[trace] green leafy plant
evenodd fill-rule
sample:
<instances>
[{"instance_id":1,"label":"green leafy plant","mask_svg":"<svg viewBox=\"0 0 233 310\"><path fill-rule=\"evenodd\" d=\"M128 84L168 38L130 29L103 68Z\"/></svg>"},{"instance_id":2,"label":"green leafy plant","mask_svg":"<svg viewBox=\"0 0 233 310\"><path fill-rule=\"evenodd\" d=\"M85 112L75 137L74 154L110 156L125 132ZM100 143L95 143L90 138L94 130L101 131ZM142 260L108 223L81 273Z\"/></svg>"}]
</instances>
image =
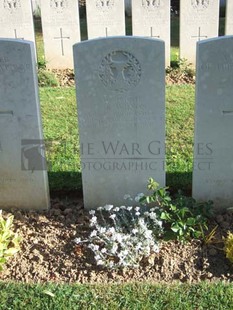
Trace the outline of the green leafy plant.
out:
<instances>
[{"instance_id":1,"label":"green leafy plant","mask_svg":"<svg viewBox=\"0 0 233 310\"><path fill-rule=\"evenodd\" d=\"M58 82L54 74L46 69L46 61L44 60L39 60L37 65L38 67L38 83L40 87L56 87L58 86Z\"/></svg>"},{"instance_id":2,"label":"green leafy plant","mask_svg":"<svg viewBox=\"0 0 233 310\"><path fill-rule=\"evenodd\" d=\"M210 202L199 204L192 198L184 196L180 193L178 195L175 199L171 200L170 193L167 191L168 187L160 187L158 183L151 178L149 178L148 185L149 195L145 195L140 199L140 203L144 204L148 204L152 207L155 207L155 211L158 217L163 223L164 234L163 236L165 240L177 239L178 240L184 242L193 238L200 238L205 236L204 231L208 229L207 224L207 218L211 215L212 207L212 203Z\"/></svg>"},{"instance_id":3,"label":"green leafy plant","mask_svg":"<svg viewBox=\"0 0 233 310\"><path fill-rule=\"evenodd\" d=\"M38 69L38 82L39 86L44 87L56 87L58 86L58 82L54 74L53 73L46 70L42 67Z\"/></svg>"},{"instance_id":4,"label":"green leafy plant","mask_svg":"<svg viewBox=\"0 0 233 310\"><path fill-rule=\"evenodd\" d=\"M227 259L229 259L232 264L233 262L233 233L229 232L228 231L228 235L225 240L224 243L225 244L224 249Z\"/></svg>"},{"instance_id":5,"label":"green leafy plant","mask_svg":"<svg viewBox=\"0 0 233 310\"><path fill-rule=\"evenodd\" d=\"M18 235L18 234L13 232L12 227L13 229L13 221L14 217L12 216L8 216L5 220L2 215L2 211L0 209L0 272L3 268L3 265L6 263L7 259L19 251L19 244L21 239Z\"/></svg>"}]
</instances>

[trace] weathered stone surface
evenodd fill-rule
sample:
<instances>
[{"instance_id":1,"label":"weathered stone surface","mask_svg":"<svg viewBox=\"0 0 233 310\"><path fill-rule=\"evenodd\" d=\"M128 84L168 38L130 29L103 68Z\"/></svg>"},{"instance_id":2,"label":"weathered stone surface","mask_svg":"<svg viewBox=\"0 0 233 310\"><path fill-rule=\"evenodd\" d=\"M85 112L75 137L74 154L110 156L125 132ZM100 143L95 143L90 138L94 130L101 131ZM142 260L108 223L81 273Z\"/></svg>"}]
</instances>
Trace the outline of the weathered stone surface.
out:
<instances>
[{"instance_id":1,"label":"weathered stone surface","mask_svg":"<svg viewBox=\"0 0 233 310\"><path fill-rule=\"evenodd\" d=\"M0 37L5 38L16 38L20 39L29 40L35 42L34 28L33 24L32 9L30 0L0 0Z\"/></svg>"},{"instance_id":2,"label":"weathered stone surface","mask_svg":"<svg viewBox=\"0 0 233 310\"><path fill-rule=\"evenodd\" d=\"M133 36L141 36L154 38L158 38L165 41L165 49L166 57L165 55L166 62L166 66L170 66L170 0L155 0L157 1L149 0L151 1L145 0L132 0L132 18Z\"/></svg>"},{"instance_id":3,"label":"weathered stone surface","mask_svg":"<svg viewBox=\"0 0 233 310\"><path fill-rule=\"evenodd\" d=\"M218 36L219 18L219 0L181 0L180 5L180 58L185 59L194 64L196 59L196 42L206 39L216 37Z\"/></svg>"},{"instance_id":4,"label":"weathered stone surface","mask_svg":"<svg viewBox=\"0 0 233 310\"><path fill-rule=\"evenodd\" d=\"M233 36L207 40L198 43L197 55L196 98L195 142L195 147L193 179L193 197L200 201L205 200L213 200L216 207L222 208L233 205L233 141L231 137L233 129L233 65Z\"/></svg>"},{"instance_id":5,"label":"weathered stone surface","mask_svg":"<svg viewBox=\"0 0 233 310\"><path fill-rule=\"evenodd\" d=\"M72 46L76 43L80 42L81 39L80 34L79 11L78 5L78 1L68 0L52 0L50 1L41 1L42 24L43 28L44 49L45 51L46 64L48 68L64 69L65 68L73 68L73 53Z\"/></svg>"},{"instance_id":6,"label":"weathered stone surface","mask_svg":"<svg viewBox=\"0 0 233 310\"><path fill-rule=\"evenodd\" d=\"M77 90L79 118L79 125L83 188L85 208L94 208L107 204L121 205L127 203L123 198L125 194L129 194L133 197L139 193L145 191L148 178L152 177L163 186L165 182L164 160L165 154L164 146L165 138L165 77L164 42L158 40L128 37L113 38L92 40L75 45L74 50Z\"/></svg>"},{"instance_id":7,"label":"weathered stone surface","mask_svg":"<svg viewBox=\"0 0 233 310\"><path fill-rule=\"evenodd\" d=\"M33 43L19 40L0 39L0 208L7 208L11 207L27 209L47 209L49 206L49 201L48 184L46 166L44 155L44 143L42 135L42 130L40 112L35 55Z\"/></svg>"},{"instance_id":8,"label":"weathered stone surface","mask_svg":"<svg viewBox=\"0 0 233 310\"><path fill-rule=\"evenodd\" d=\"M125 35L125 11L124 0L86 0L87 25L88 33L88 39L91 39L101 37L116 36L120 36Z\"/></svg>"}]
</instances>

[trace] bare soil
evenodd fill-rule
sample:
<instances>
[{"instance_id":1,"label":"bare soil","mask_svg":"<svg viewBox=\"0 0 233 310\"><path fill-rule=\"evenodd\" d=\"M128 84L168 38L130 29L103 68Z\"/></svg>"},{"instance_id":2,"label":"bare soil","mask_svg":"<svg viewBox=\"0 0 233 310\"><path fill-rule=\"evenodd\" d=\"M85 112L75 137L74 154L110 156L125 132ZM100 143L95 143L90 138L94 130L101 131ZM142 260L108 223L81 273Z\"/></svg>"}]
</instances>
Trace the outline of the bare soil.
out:
<instances>
[{"instance_id":1,"label":"bare soil","mask_svg":"<svg viewBox=\"0 0 233 310\"><path fill-rule=\"evenodd\" d=\"M83 203L81 199L74 198L56 199L51 200L51 210L39 212L13 210L9 212L3 211L3 215L11 214L15 215L14 230L18 232L22 238L21 249L16 255L8 260L4 270L0 275L0 280L9 280L38 283L47 281L58 282L100 283L136 281L171 282L177 280L183 282L197 282L203 280L213 281L218 280L233 281L233 267L225 257L223 249L223 239L229 230L233 231L233 213L229 211L217 216L209 222L210 231L217 225L217 231L215 237L210 243L206 244L198 240L194 240L184 245L177 242L162 242L160 252L147 260L142 261L139 269L121 269L116 271L108 270L96 266L92 253L83 247L77 246L74 242L74 237L86 237L89 230L89 219L88 212L83 209Z\"/></svg>"}]
</instances>

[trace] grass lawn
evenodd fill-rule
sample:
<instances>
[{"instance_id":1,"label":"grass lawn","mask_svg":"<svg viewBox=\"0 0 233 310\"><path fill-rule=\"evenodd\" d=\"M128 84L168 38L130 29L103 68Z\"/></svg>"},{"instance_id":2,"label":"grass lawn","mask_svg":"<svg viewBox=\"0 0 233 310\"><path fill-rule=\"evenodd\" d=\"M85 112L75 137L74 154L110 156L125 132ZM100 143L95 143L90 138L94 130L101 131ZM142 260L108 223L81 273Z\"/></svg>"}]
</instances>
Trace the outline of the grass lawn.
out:
<instances>
[{"instance_id":1,"label":"grass lawn","mask_svg":"<svg viewBox=\"0 0 233 310\"><path fill-rule=\"evenodd\" d=\"M93 309L99 310L104 309L113 310L117 309L148 310L152 309L159 310L195 310L200 309L217 310L232 310L233 300L233 287L231 284L217 283L208 284L208 283L195 284L191 285L186 284L170 285L135 284L119 285L114 284L106 286L104 285L66 285L46 284L46 285L12 284L0 283L0 309L3 310L37 309L50 310Z\"/></svg>"}]
</instances>

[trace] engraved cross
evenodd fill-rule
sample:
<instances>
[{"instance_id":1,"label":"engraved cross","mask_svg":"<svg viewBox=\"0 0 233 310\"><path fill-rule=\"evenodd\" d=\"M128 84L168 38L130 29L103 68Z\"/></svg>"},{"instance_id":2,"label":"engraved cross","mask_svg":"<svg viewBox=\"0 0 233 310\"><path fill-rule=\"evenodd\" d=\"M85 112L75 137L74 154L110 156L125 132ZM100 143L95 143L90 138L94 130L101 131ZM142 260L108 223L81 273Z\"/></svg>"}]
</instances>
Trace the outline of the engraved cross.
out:
<instances>
[{"instance_id":1,"label":"engraved cross","mask_svg":"<svg viewBox=\"0 0 233 310\"><path fill-rule=\"evenodd\" d=\"M153 27L150 27L150 36L153 37L160 38L160 36L157 36L153 35Z\"/></svg>"},{"instance_id":2,"label":"engraved cross","mask_svg":"<svg viewBox=\"0 0 233 310\"><path fill-rule=\"evenodd\" d=\"M54 39L60 39L61 42L61 46L62 56L64 56L64 44L63 39L70 39L70 37L63 37L63 32L61 27L60 29L60 37L54 37Z\"/></svg>"},{"instance_id":3,"label":"engraved cross","mask_svg":"<svg viewBox=\"0 0 233 310\"><path fill-rule=\"evenodd\" d=\"M15 28L14 30L14 34L16 39L20 39L24 40L24 38L18 38L17 34L17 30Z\"/></svg>"},{"instance_id":4,"label":"engraved cross","mask_svg":"<svg viewBox=\"0 0 233 310\"><path fill-rule=\"evenodd\" d=\"M199 27L198 30L198 35L196 36L191 36L191 38L198 38L198 42L199 40L200 42L201 38L207 38L209 37L205 35L201 35L201 27Z\"/></svg>"}]
</instances>

